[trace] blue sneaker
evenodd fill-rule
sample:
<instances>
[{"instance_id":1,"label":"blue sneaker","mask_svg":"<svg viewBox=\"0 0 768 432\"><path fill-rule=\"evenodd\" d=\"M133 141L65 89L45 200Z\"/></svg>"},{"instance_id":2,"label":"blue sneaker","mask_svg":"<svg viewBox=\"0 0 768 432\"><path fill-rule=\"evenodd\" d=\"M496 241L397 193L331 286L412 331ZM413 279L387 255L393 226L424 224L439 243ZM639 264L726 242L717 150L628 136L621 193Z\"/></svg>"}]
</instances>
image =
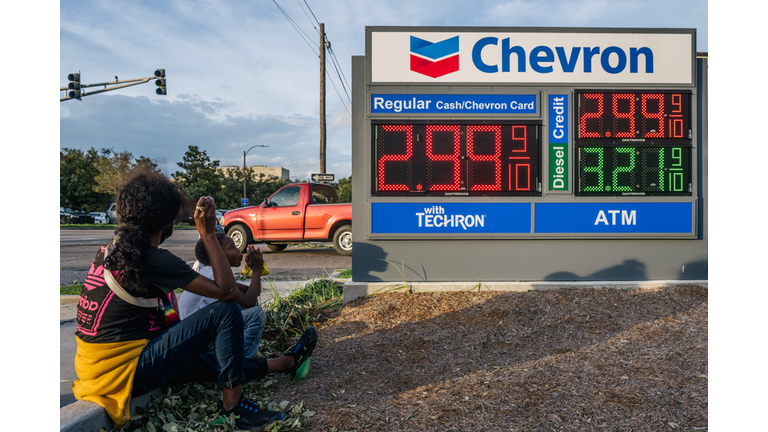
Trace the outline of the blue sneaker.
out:
<instances>
[{"instance_id":1,"label":"blue sneaker","mask_svg":"<svg viewBox=\"0 0 768 432\"><path fill-rule=\"evenodd\" d=\"M221 424L225 423L227 418L233 413L236 415L235 423L238 428L246 430L260 430L264 427L276 421L284 420L284 413L259 409L255 403L241 395L240 402L234 409L228 411L223 408L223 401L219 400L217 409L218 417L213 424Z\"/></svg>"},{"instance_id":2,"label":"blue sneaker","mask_svg":"<svg viewBox=\"0 0 768 432\"><path fill-rule=\"evenodd\" d=\"M285 355L292 356L296 362L294 366L286 371L284 372L296 378L296 373L311 356L317 342L317 336L316 329L310 325L304 332L297 343L290 347L285 353ZM306 368L302 369L302 376L298 379L304 379L308 374L308 369L309 363Z\"/></svg>"}]
</instances>

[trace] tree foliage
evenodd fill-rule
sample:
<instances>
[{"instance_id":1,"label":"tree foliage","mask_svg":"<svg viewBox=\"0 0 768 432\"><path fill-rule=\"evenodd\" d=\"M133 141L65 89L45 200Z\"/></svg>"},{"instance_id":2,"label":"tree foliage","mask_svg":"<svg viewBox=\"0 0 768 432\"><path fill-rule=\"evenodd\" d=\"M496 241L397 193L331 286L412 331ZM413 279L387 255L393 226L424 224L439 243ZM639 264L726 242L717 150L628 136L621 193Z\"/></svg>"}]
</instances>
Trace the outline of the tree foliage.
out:
<instances>
[{"instance_id":1,"label":"tree foliage","mask_svg":"<svg viewBox=\"0 0 768 432\"><path fill-rule=\"evenodd\" d=\"M87 211L104 211L115 198L116 188L124 173L137 166L147 166L157 170L157 164L143 156L135 160L131 153L126 151L118 152L110 148L103 148L98 151L93 147L86 151L78 149L64 148L60 151L60 206L66 206L81 207Z\"/></svg>"},{"instance_id":2,"label":"tree foliage","mask_svg":"<svg viewBox=\"0 0 768 432\"><path fill-rule=\"evenodd\" d=\"M95 191L93 186L96 178L100 173L99 168L99 155L95 148L85 151L79 149L63 148L60 152L60 206L69 207L81 207L88 211L92 211L96 209L103 210L110 203L111 196L107 193Z\"/></svg>"},{"instance_id":3,"label":"tree foliage","mask_svg":"<svg viewBox=\"0 0 768 432\"><path fill-rule=\"evenodd\" d=\"M183 188L187 191L194 201L203 196L209 196L214 198L215 202L219 202L222 196L221 189L220 176L217 169L219 166L219 161L210 159L205 150L200 150L198 146L190 145L185 153L183 157L183 162L176 163L184 171L177 171L172 174L173 179Z\"/></svg>"},{"instance_id":4,"label":"tree foliage","mask_svg":"<svg viewBox=\"0 0 768 432\"><path fill-rule=\"evenodd\" d=\"M184 161L177 165L185 170L173 173L173 178L188 192L191 198L195 200L202 196L211 196L216 204L217 208L226 209L239 208L243 195L243 180L245 176L246 194L251 205L257 204L286 184L287 180L268 179L262 174L257 176L252 168L219 170L219 161L210 159L204 150L202 151L196 146L190 145L184 157Z\"/></svg>"},{"instance_id":5,"label":"tree foliage","mask_svg":"<svg viewBox=\"0 0 768 432\"><path fill-rule=\"evenodd\" d=\"M339 198L339 202L346 203L352 202L352 181L351 176L348 178L344 178L340 179L338 183L334 185L337 191Z\"/></svg>"},{"instance_id":6,"label":"tree foliage","mask_svg":"<svg viewBox=\"0 0 768 432\"><path fill-rule=\"evenodd\" d=\"M143 156L136 158L128 151L118 152L110 148L103 148L98 151L94 148L84 151L79 149L63 148L60 152L60 206L82 207L87 211L104 211L115 198L116 189L124 173L138 166L144 166L158 170L158 165L150 159ZM219 168L219 161L211 159L204 150L200 150L197 146L190 145L184 155L182 162L177 163L181 170L174 172L171 177L195 200L201 196L210 196L214 198L217 208L232 209L239 207L243 196L243 178L245 177L246 194L251 205L257 204L291 181L267 178L263 174L257 175L254 168L223 170Z\"/></svg>"},{"instance_id":7,"label":"tree foliage","mask_svg":"<svg viewBox=\"0 0 768 432\"><path fill-rule=\"evenodd\" d=\"M241 200L243 196L243 177L245 174L245 191L250 205L257 205L280 188L290 182L289 180L273 179L267 178L263 173L257 175L252 167L244 169L228 170L222 174L222 183L225 196L221 204L217 201L217 208L233 209L240 207Z\"/></svg>"}]
</instances>

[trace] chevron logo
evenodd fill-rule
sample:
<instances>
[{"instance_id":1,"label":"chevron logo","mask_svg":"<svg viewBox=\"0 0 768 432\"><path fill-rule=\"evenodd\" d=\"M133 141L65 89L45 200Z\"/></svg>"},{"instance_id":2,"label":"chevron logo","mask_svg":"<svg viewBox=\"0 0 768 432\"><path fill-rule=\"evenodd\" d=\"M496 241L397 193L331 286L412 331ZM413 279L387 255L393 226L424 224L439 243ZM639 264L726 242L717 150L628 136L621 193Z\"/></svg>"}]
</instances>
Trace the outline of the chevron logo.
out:
<instances>
[{"instance_id":1,"label":"chevron logo","mask_svg":"<svg viewBox=\"0 0 768 432\"><path fill-rule=\"evenodd\" d=\"M410 70L414 72L434 78L437 78L459 70L459 36L436 42L432 42L412 36L410 38Z\"/></svg>"}]
</instances>

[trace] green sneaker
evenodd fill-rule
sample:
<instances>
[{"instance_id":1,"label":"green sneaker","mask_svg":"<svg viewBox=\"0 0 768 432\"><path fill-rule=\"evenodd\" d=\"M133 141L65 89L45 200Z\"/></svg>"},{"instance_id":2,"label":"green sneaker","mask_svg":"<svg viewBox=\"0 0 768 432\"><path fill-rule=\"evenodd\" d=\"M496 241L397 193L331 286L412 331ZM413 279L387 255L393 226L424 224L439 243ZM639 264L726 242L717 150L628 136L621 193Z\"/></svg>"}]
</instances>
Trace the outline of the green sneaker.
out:
<instances>
[{"instance_id":1,"label":"green sneaker","mask_svg":"<svg viewBox=\"0 0 768 432\"><path fill-rule=\"evenodd\" d=\"M290 347L284 354L291 356L295 359L296 363L295 366L284 372L295 377L300 369L307 363L304 379L308 375L309 369L309 360L316 345L317 341L317 334L315 328L310 325L304 332L297 343Z\"/></svg>"},{"instance_id":2,"label":"green sneaker","mask_svg":"<svg viewBox=\"0 0 768 432\"><path fill-rule=\"evenodd\" d=\"M310 368L311 361L311 357L308 357L303 363L295 372L293 379L295 381L300 381L305 379L308 377Z\"/></svg>"}]
</instances>

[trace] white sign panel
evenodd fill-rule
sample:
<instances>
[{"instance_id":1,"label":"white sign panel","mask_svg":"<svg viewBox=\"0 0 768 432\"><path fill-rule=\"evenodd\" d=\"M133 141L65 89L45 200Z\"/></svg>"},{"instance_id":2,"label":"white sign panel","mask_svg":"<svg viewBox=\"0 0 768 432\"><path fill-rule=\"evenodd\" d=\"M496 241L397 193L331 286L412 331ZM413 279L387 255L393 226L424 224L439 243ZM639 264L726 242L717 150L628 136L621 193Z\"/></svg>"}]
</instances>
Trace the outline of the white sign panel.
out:
<instances>
[{"instance_id":1,"label":"white sign panel","mask_svg":"<svg viewBox=\"0 0 768 432\"><path fill-rule=\"evenodd\" d=\"M376 83L536 83L665 84L693 84L693 33L572 33L540 32L465 32L371 31L371 82Z\"/></svg>"}]
</instances>

